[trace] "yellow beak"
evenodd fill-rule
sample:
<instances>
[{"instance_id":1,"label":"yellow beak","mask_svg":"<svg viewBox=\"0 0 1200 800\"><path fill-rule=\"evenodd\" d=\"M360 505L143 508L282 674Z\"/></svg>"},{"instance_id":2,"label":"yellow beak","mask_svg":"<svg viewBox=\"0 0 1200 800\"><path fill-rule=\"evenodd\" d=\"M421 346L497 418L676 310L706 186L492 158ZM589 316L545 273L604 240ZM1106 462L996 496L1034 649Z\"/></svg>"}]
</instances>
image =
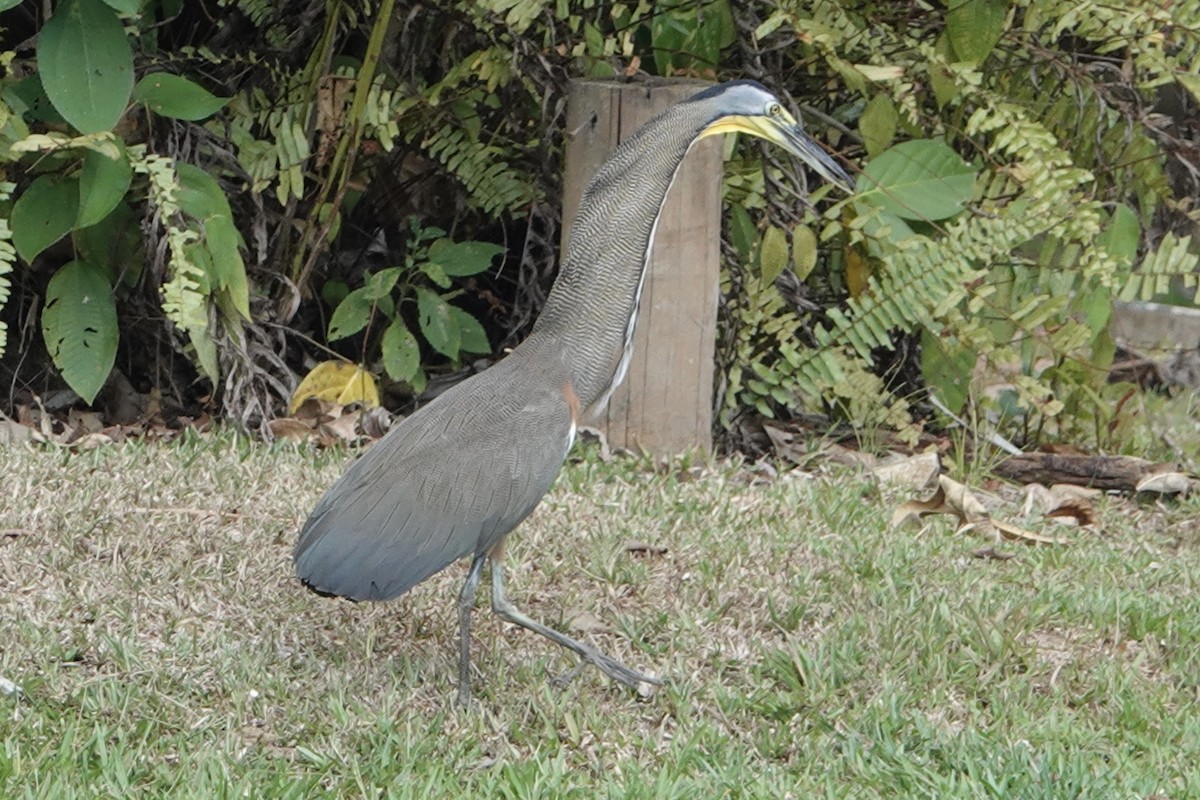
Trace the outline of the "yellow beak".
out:
<instances>
[{"instance_id":1,"label":"yellow beak","mask_svg":"<svg viewBox=\"0 0 1200 800\"><path fill-rule=\"evenodd\" d=\"M802 125L785 111L776 117L735 115L723 117L712 123L700 133L700 138L712 135L740 132L770 141L782 147L805 162L826 180L849 193L854 193L854 181L803 129Z\"/></svg>"}]
</instances>

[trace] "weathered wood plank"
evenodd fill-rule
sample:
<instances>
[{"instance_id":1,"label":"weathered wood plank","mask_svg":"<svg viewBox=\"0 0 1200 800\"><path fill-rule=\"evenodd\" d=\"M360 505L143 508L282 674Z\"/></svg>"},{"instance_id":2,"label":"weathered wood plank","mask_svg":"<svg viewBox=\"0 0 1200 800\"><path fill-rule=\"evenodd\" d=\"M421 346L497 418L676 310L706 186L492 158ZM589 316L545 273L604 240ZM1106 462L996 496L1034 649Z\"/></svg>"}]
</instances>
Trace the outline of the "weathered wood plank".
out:
<instances>
[{"instance_id":1,"label":"weathered wood plank","mask_svg":"<svg viewBox=\"0 0 1200 800\"><path fill-rule=\"evenodd\" d=\"M690 449L711 450L711 441L716 314L719 287L720 197L723 149L718 138L700 142L688 155L669 194L657 230L635 338L634 354L625 383L615 392L602 418L593 422L605 431L610 446L645 450L658 455L676 454ZM590 80L573 82L567 114L568 134L563 208L564 250L583 188L609 152L653 115L694 93L705 84L692 81L661 81L637 84Z\"/></svg>"}]
</instances>

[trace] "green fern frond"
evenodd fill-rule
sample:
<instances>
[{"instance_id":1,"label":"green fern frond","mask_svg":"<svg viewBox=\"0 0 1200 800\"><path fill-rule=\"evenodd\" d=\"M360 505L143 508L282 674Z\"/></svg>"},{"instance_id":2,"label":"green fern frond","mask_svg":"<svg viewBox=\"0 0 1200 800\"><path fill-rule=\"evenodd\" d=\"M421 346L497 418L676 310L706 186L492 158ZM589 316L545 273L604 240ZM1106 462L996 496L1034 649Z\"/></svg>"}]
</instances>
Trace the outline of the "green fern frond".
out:
<instances>
[{"instance_id":1,"label":"green fern frond","mask_svg":"<svg viewBox=\"0 0 1200 800\"><path fill-rule=\"evenodd\" d=\"M178 182L173 160L146 152L144 146L135 146L128 150L133 170L148 177L149 196L157 211L167 239L170 255L171 277L161 288L163 310L168 319L187 334L195 350L197 366L215 383L219 372L216 348L209 334L208 277L204 270L189 257L190 247L200 238L183 224L182 213L176 197Z\"/></svg>"},{"instance_id":2,"label":"green fern frond","mask_svg":"<svg viewBox=\"0 0 1200 800\"><path fill-rule=\"evenodd\" d=\"M1120 293L1120 299L1129 301L1134 299L1151 300L1154 296L1169 293L1173 281L1177 282L1185 289L1196 288L1200 283L1200 255L1191 252L1191 236L1181 238L1169 233L1163 237L1158 248L1143 259L1140 269L1130 275Z\"/></svg>"}]
</instances>

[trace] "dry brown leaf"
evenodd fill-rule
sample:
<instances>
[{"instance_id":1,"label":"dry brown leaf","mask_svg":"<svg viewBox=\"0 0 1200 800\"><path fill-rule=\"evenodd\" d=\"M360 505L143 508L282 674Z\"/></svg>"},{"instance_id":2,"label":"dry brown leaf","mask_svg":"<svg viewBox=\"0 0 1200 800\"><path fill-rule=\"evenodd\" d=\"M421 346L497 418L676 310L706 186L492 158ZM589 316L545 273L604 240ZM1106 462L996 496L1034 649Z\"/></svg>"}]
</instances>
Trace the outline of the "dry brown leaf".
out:
<instances>
[{"instance_id":1,"label":"dry brown leaf","mask_svg":"<svg viewBox=\"0 0 1200 800\"><path fill-rule=\"evenodd\" d=\"M1058 483L1051 486L1050 491L1053 496L1061 501L1075 498L1091 500L1104 494L1102 490L1096 488L1071 484Z\"/></svg>"},{"instance_id":2,"label":"dry brown leaf","mask_svg":"<svg viewBox=\"0 0 1200 800\"><path fill-rule=\"evenodd\" d=\"M933 497L925 501L908 501L897 508L892 517L892 526L897 527L915 516L917 518L931 514L946 514L956 516L959 520L959 527L982 520L986 520L988 516L987 510L970 491L966 486L942 474L938 479L938 488Z\"/></svg>"},{"instance_id":3,"label":"dry brown leaf","mask_svg":"<svg viewBox=\"0 0 1200 800\"><path fill-rule=\"evenodd\" d=\"M358 440L359 411L350 411L335 419L322 423L317 427L320 432L343 442L352 442Z\"/></svg>"},{"instance_id":4,"label":"dry brown leaf","mask_svg":"<svg viewBox=\"0 0 1200 800\"><path fill-rule=\"evenodd\" d=\"M1186 473L1171 471L1165 471L1144 477L1136 484L1136 492L1150 492L1164 494L1186 494L1192 487L1192 480Z\"/></svg>"},{"instance_id":5,"label":"dry brown leaf","mask_svg":"<svg viewBox=\"0 0 1200 800\"><path fill-rule=\"evenodd\" d=\"M957 533L965 533L976 530L986 534L998 534L1007 539L1025 543L1068 544L1066 540L1043 536L991 518L986 508L965 485L941 475L938 480L938 490L928 501L910 501L903 504L893 513L892 526L896 527L911 519L938 513L956 516L959 522Z\"/></svg>"},{"instance_id":6,"label":"dry brown leaf","mask_svg":"<svg viewBox=\"0 0 1200 800\"><path fill-rule=\"evenodd\" d=\"M104 433L99 432L85 434L71 442L71 447L80 450L87 450L92 449L113 443L113 439Z\"/></svg>"},{"instance_id":7,"label":"dry brown leaf","mask_svg":"<svg viewBox=\"0 0 1200 800\"><path fill-rule=\"evenodd\" d=\"M1070 544L1070 540L1044 536L1013 525L996 520L989 520L988 524L1006 540L1019 542L1025 544L1048 544L1065 545ZM981 525L981 529L985 526Z\"/></svg>"},{"instance_id":8,"label":"dry brown leaf","mask_svg":"<svg viewBox=\"0 0 1200 800\"><path fill-rule=\"evenodd\" d=\"M0 418L0 445L12 445L25 443L32 440L34 432L33 428L10 419L4 418Z\"/></svg>"},{"instance_id":9,"label":"dry brown leaf","mask_svg":"<svg viewBox=\"0 0 1200 800\"><path fill-rule=\"evenodd\" d=\"M850 449L836 443L830 443L821 448L820 453L832 462L849 466L857 466L872 469L877 465L878 459L872 454ZM798 463L802 463L799 459L791 458Z\"/></svg>"},{"instance_id":10,"label":"dry brown leaf","mask_svg":"<svg viewBox=\"0 0 1200 800\"><path fill-rule=\"evenodd\" d=\"M330 400L314 397L309 397L300 404L293 416L297 419L310 424L314 427L320 423L327 422L341 416L343 407L342 405Z\"/></svg>"},{"instance_id":11,"label":"dry brown leaf","mask_svg":"<svg viewBox=\"0 0 1200 800\"><path fill-rule=\"evenodd\" d=\"M1095 508L1090 500L1085 498L1068 498L1063 500L1056 506L1045 513L1045 517L1064 522L1070 522L1081 527L1094 527L1097 523Z\"/></svg>"},{"instance_id":12,"label":"dry brown leaf","mask_svg":"<svg viewBox=\"0 0 1200 800\"><path fill-rule=\"evenodd\" d=\"M884 483L919 490L924 489L932 484L941 471L940 461L936 451L910 456L893 456L886 459L873 469L873 474Z\"/></svg>"},{"instance_id":13,"label":"dry brown leaf","mask_svg":"<svg viewBox=\"0 0 1200 800\"><path fill-rule=\"evenodd\" d=\"M307 440L315 435L313 428L304 422L290 417L272 419L267 425L275 438L280 439Z\"/></svg>"},{"instance_id":14,"label":"dry brown leaf","mask_svg":"<svg viewBox=\"0 0 1200 800\"><path fill-rule=\"evenodd\" d=\"M577 613L571 617L568 624L569 628L578 633L607 632L611 631L610 626L589 611L584 610Z\"/></svg>"}]
</instances>

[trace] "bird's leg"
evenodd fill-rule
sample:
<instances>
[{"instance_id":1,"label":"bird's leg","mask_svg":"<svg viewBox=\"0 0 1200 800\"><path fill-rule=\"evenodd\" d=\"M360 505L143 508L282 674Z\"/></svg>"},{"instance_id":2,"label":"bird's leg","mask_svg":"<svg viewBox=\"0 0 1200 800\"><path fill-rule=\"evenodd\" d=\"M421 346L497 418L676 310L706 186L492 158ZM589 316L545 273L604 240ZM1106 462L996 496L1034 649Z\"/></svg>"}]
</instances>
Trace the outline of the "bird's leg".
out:
<instances>
[{"instance_id":1,"label":"bird's leg","mask_svg":"<svg viewBox=\"0 0 1200 800\"><path fill-rule=\"evenodd\" d=\"M482 575L486 555L479 555L474 560L462 587L459 600L460 644L459 677L457 700L458 704L464 707L470 705L470 685L471 617L476 591Z\"/></svg>"},{"instance_id":2,"label":"bird's leg","mask_svg":"<svg viewBox=\"0 0 1200 800\"><path fill-rule=\"evenodd\" d=\"M492 611L502 619L535 632L576 653L585 661L594 665L615 681L634 688L643 683L662 685L663 680L636 671L601 653L594 648L539 623L522 613L505 596L502 564L494 550L491 567L492 587Z\"/></svg>"}]
</instances>

